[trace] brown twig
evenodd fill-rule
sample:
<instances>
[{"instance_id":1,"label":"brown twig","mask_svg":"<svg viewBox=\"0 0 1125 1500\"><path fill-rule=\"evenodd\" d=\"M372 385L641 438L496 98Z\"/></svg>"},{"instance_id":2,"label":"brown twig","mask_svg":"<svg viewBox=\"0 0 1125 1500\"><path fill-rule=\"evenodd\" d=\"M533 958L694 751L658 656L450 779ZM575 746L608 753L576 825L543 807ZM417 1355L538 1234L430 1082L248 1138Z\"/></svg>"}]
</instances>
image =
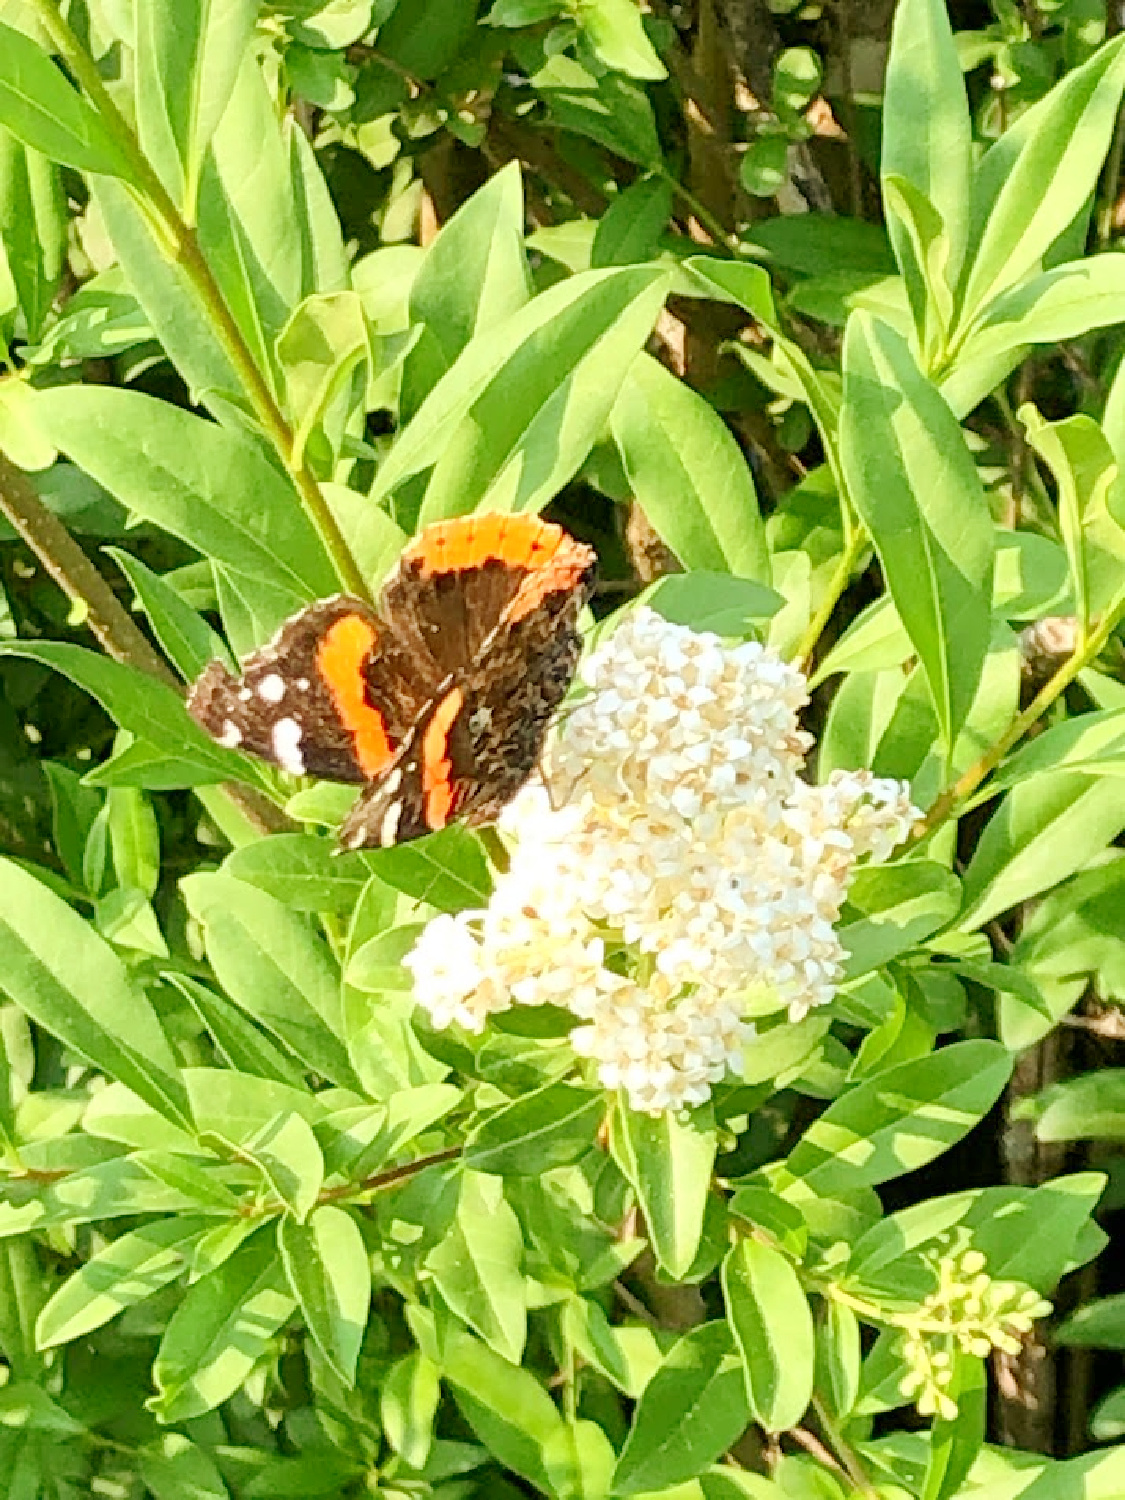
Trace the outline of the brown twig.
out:
<instances>
[{"instance_id":1,"label":"brown twig","mask_svg":"<svg viewBox=\"0 0 1125 1500\"><path fill-rule=\"evenodd\" d=\"M0 451L0 511L68 599L81 608L90 631L108 656L181 691L181 686L166 663L128 614L111 588L58 517L43 504L29 478ZM293 828L291 821L264 795L237 783L226 783L221 790L258 833L264 834Z\"/></svg>"},{"instance_id":2,"label":"brown twig","mask_svg":"<svg viewBox=\"0 0 1125 1500\"><path fill-rule=\"evenodd\" d=\"M365 1193L377 1191L409 1178L432 1166L457 1158L462 1152L463 1147L455 1146L408 1163L376 1173L358 1183L347 1183L335 1188L323 1190L318 1197L318 1203L322 1204L357 1197Z\"/></svg>"}]
</instances>

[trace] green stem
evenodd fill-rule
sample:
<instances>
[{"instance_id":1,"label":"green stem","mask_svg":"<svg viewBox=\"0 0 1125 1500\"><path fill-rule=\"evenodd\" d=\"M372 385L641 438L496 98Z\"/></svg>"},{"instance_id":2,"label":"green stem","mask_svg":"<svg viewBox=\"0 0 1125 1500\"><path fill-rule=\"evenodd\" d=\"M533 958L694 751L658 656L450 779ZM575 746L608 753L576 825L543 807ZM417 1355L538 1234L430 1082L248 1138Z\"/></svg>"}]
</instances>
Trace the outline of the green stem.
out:
<instances>
[{"instance_id":1,"label":"green stem","mask_svg":"<svg viewBox=\"0 0 1125 1500\"><path fill-rule=\"evenodd\" d=\"M668 184L674 193L679 196L691 211L694 216L707 230L718 247L723 249L731 256L736 258L741 255L741 248L737 237L728 231L716 215L688 188L671 173L666 170L660 170L659 174Z\"/></svg>"},{"instance_id":2,"label":"green stem","mask_svg":"<svg viewBox=\"0 0 1125 1500\"><path fill-rule=\"evenodd\" d=\"M1111 634L1125 614L1125 595L1121 595L1114 602L1101 621L1074 653L1051 677L1027 708L1017 715L1005 733L948 789L935 800L925 817L915 841L925 838L950 817L958 813L981 785L997 768L1005 756L1029 731L1080 673L1095 660L1107 643Z\"/></svg>"},{"instance_id":3,"label":"green stem","mask_svg":"<svg viewBox=\"0 0 1125 1500\"><path fill-rule=\"evenodd\" d=\"M853 519L849 523L845 509L845 525L848 532L844 549L821 602L800 641L794 656L802 671L806 671L813 652L837 605L869 543L865 528Z\"/></svg>"},{"instance_id":4,"label":"green stem","mask_svg":"<svg viewBox=\"0 0 1125 1500\"><path fill-rule=\"evenodd\" d=\"M268 382L249 349L190 227L163 185L105 87L93 61L50 0L31 0L34 10L56 50L96 110L131 171L133 180L125 182L174 261L179 265L211 323L214 332L242 386L255 417L283 463L309 515L322 538L344 588L367 602L371 594L314 475L297 455L294 436Z\"/></svg>"},{"instance_id":5,"label":"green stem","mask_svg":"<svg viewBox=\"0 0 1125 1500\"><path fill-rule=\"evenodd\" d=\"M853 1485L860 1494L873 1497L878 1493L866 1472L859 1457L845 1439L822 1401L814 1395L813 1404L820 1426Z\"/></svg>"}]
</instances>

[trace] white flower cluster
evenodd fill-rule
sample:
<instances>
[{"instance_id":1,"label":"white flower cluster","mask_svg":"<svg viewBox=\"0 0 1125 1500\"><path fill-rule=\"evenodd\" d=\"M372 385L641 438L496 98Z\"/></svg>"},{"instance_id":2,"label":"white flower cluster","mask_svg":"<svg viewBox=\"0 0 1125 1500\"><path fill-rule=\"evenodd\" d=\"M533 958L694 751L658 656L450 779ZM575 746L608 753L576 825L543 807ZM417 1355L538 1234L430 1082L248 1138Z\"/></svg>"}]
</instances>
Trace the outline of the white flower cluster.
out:
<instances>
[{"instance_id":1,"label":"white flower cluster","mask_svg":"<svg viewBox=\"0 0 1125 1500\"><path fill-rule=\"evenodd\" d=\"M793 1020L833 998L844 956L834 928L857 858L885 859L919 818L903 784L862 773L836 773L818 788L798 779L812 738L798 728L798 712L808 699L802 675L757 642L728 647L717 637L670 623L647 608L636 608L585 661L581 676L589 691L552 740L546 786L529 784L506 811L501 826L515 840L510 864L486 909L433 920L408 958L417 998L437 1024L481 1029L487 1016L515 1004L555 1003L585 1022L571 1034L576 1051L595 1060L602 1085L625 1090L632 1108L656 1113L704 1102L727 1071L739 1071L743 1047L754 1031L744 1018L753 995L758 1012L786 1008Z\"/></svg>"}]
</instances>

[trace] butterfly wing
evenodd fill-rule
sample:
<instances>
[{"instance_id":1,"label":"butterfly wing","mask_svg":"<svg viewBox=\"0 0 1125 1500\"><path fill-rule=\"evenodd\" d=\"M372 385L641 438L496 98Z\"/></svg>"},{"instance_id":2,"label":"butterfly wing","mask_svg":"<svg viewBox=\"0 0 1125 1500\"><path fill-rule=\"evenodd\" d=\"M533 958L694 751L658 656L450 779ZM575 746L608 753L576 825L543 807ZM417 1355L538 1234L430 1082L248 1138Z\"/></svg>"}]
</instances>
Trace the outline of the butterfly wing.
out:
<instances>
[{"instance_id":1,"label":"butterfly wing","mask_svg":"<svg viewBox=\"0 0 1125 1500\"><path fill-rule=\"evenodd\" d=\"M382 608L400 638L420 643L450 674L441 692L428 705L392 765L364 792L341 829L341 841L350 848L398 843L444 827L456 817L474 826L492 820L526 781L537 763L550 722L572 679L579 655L578 615L594 584L595 554L559 528L531 517L471 517L430 527L406 553L383 593Z\"/></svg>"},{"instance_id":2,"label":"butterfly wing","mask_svg":"<svg viewBox=\"0 0 1125 1500\"><path fill-rule=\"evenodd\" d=\"M364 783L379 775L392 763L436 685L428 678L419 683L393 636L370 608L354 598L340 597L313 604L286 621L272 640L241 662L241 677L234 677L221 661L212 661L194 685L188 697L188 712L221 744L242 749L295 775L309 775L346 783Z\"/></svg>"}]
</instances>

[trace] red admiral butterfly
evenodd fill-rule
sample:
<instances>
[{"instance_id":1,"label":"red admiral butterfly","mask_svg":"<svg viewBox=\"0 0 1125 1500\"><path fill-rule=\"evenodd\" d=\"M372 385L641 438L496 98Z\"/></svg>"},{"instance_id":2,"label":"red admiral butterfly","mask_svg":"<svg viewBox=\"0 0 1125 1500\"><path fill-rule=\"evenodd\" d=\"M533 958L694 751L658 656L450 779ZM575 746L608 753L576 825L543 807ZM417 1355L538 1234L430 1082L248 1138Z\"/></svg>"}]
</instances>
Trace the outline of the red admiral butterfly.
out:
<instances>
[{"instance_id":1,"label":"red admiral butterfly","mask_svg":"<svg viewBox=\"0 0 1125 1500\"><path fill-rule=\"evenodd\" d=\"M479 515L432 524L408 546L383 588L377 612L354 598L338 597L314 603L286 621L271 642L244 659L239 680L219 661L211 662L190 690L188 711L219 743L260 757L291 773L365 786L339 833L345 848L394 845L442 828L457 817L474 826L493 820L535 768L551 718L571 683L580 649L576 617L593 589L596 554L553 524L525 515Z\"/></svg>"}]
</instances>

